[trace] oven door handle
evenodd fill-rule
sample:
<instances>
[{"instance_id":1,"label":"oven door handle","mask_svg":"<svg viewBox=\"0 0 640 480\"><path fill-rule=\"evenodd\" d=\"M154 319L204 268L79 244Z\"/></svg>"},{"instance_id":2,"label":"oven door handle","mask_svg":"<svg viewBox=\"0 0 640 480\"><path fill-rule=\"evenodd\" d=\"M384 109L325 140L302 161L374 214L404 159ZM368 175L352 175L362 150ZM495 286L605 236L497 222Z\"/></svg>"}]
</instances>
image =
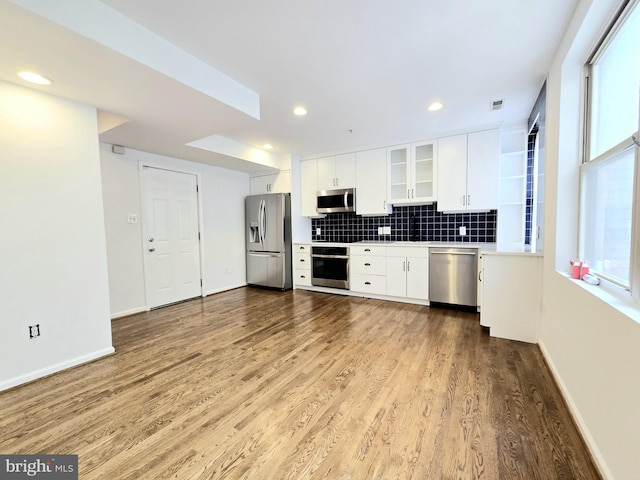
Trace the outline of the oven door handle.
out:
<instances>
[{"instance_id":1,"label":"oven door handle","mask_svg":"<svg viewBox=\"0 0 640 480\"><path fill-rule=\"evenodd\" d=\"M315 254L311 254L311 257L314 258L321 258L340 259L349 259L349 256L343 255L327 255Z\"/></svg>"}]
</instances>

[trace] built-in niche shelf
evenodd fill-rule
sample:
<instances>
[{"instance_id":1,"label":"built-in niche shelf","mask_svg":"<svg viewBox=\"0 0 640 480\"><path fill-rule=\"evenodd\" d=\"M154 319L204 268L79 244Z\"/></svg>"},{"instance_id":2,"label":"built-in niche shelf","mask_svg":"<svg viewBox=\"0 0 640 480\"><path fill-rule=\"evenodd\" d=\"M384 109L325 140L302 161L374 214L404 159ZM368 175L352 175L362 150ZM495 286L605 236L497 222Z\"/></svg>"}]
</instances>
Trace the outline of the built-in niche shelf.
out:
<instances>
[{"instance_id":1,"label":"built-in niche shelf","mask_svg":"<svg viewBox=\"0 0 640 480\"><path fill-rule=\"evenodd\" d=\"M501 149L499 173L499 200L497 234L497 243L502 246L510 248L524 248L525 238L526 204L527 172L527 132L525 126L502 130L501 135Z\"/></svg>"}]
</instances>

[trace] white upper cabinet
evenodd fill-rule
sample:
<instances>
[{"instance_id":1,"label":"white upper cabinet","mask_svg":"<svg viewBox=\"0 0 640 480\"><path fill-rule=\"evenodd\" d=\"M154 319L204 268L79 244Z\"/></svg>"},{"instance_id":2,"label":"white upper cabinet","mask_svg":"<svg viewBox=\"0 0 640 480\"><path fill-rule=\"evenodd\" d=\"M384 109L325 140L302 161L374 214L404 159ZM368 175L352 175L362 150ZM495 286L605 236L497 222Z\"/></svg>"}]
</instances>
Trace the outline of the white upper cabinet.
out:
<instances>
[{"instance_id":1,"label":"white upper cabinet","mask_svg":"<svg viewBox=\"0 0 640 480\"><path fill-rule=\"evenodd\" d=\"M437 204L439 211L484 211L498 208L498 173L500 154L500 131L496 129L446 137L438 139L438 170L437 174L438 192Z\"/></svg>"},{"instance_id":2,"label":"white upper cabinet","mask_svg":"<svg viewBox=\"0 0 640 480\"><path fill-rule=\"evenodd\" d=\"M468 133L467 191L468 199L467 206L469 210L478 210L497 209L499 202L499 167L501 142L499 129Z\"/></svg>"},{"instance_id":3,"label":"white upper cabinet","mask_svg":"<svg viewBox=\"0 0 640 480\"><path fill-rule=\"evenodd\" d=\"M369 150L356 153L356 180L355 184L356 190L356 213L360 215L387 215L391 213L392 209L391 205L387 203L386 193L387 183L387 157L385 148Z\"/></svg>"},{"instance_id":4,"label":"white upper cabinet","mask_svg":"<svg viewBox=\"0 0 640 480\"><path fill-rule=\"evenodd\" d=\"M411 204L430 203L436 200L436 178L437 174L436 141L431 141L423 142L392 147L387 148L388 160L388 181L387 194L389 202L393 204Z\"/></svg>"},{"instance_id":5,"label":"white upper cabinet","mask_svg":"<svg viewBox=\"0 0 640 480\"><path fill-rule=\"evenodd\" d=\"M317 160L317 174L318 190L330 190L342 188L351 188L355 187L356 180L355 153L349 153L341 155L319 158Z\"/></svg>"},{"instance_id":6,"label":"white upper cabinet","mask_svg":"<svg viewBox=\"0 0 640 480\"><path fill-rule=\"evenodd\" d=\"M270 193L287 193L291 192L291 181L290 170L284 170L276 174L251 177L250 182L250 191L251 195L256 195Z\"/></svg>"},{"instance_id":7,"label":"white upper cabinet","mask_svg":"<svg viewBox=\"0 0 640 480\"><path fill-rule=\"evenodd\" d=\"M439 211L448 210L462 210L466 209L467 155L467 134L438 138L438 149L440 161L437 180L439 190L437 205Z\"/></svg>"}]
</instances>

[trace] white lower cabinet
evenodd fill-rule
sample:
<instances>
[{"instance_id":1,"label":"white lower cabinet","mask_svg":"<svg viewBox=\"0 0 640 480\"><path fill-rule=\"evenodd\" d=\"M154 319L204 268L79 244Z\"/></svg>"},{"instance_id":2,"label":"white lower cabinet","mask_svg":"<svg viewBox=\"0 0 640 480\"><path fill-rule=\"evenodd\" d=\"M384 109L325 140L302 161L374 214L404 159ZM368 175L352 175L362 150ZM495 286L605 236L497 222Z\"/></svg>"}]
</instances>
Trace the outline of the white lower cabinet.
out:
<instances>
[{"instance_id":1,"label":"white lower cabinet","mask_svg":"<svg viewBox=\"0 0 640 480\"><path fill-rule=\"evenodd\" d=\"M387 295L392 296L428 300L428 291L429 267L428 248L422 247L389 247L387 250Z\"/></svg>"},{"instance_id":2,"label":"white lower cabinet","mask_svg":"<svg viewBox=\"0 0 640 480\"><path fill-rule=\"evenodd\" d=\"M528 255L489 254L485 253L482 259L482 306L480 317L482 326L489 327L491 336L533 343L537 343L539 335L539 324L541 315L542 269L542 256Z\"/></svg>"},{"instance_id":3,"label":"white lower cabinet","mask_svg":"<svg viewBox=\"0 0 640 480\"><path fill-rule=\"evenodd\" d=\"M311 259L310 254L311 246L308 244L294 244L293 249L293 264L294 276L293 281L295 285L304 286L311 286Z\"/></svg>"},{"instance_id":4,"label":"white lower cabinet","mask_svg":"<svg viewBox=\"0 0 640 480\"><path fill-rule=\"evenodd\" d=\"M350 257L349 261L350 273L350 291L380 295L387 295L387 266L386 247L378 246L352 246L350 249Z\"/></svg>"},{"instance_id":5,"label":"white lower cabinet","mask_svg":"<svg viewBox=\"0 0 640 480\"><path fill-rule=\"evenodd\" d=\"M482 279L483 275L483 265L482 261L483 255L479 249L478 261L478 265L477 270L478 270L477 293L477 311L480 312L483 298L483 283ZM480 324L483 326L487 326L482 323L482 315L480 318Z\"/></svg>"}]
</instances>

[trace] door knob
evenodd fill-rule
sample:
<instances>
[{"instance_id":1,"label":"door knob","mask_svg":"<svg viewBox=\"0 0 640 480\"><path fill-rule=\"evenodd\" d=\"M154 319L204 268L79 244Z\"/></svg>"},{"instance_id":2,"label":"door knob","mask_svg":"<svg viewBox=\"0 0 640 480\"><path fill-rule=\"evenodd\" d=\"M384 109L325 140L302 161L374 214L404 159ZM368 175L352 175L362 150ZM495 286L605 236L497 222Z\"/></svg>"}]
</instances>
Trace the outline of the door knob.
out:
<instances>
[{"instance_id":1,"label":"door knob","mask_svg":"<svg viewBox=\"0 0 640 480\"><path fill-rule=\"evenodd\" d=\"M155 248L151 247L153 248L149 248L148 251L150 252L154 252L155 250Z\"/></svg>"},{"instance_id":2,"label":"door knob","mask_svg":"<svg viewBox=\"0 0 640 480\"><path fill-rule=\"evenodd\" d=\"M153 242L154 240L153 236L152 238L151 236L148 240L148 242Z\"/></svg>"}]
</instances>

